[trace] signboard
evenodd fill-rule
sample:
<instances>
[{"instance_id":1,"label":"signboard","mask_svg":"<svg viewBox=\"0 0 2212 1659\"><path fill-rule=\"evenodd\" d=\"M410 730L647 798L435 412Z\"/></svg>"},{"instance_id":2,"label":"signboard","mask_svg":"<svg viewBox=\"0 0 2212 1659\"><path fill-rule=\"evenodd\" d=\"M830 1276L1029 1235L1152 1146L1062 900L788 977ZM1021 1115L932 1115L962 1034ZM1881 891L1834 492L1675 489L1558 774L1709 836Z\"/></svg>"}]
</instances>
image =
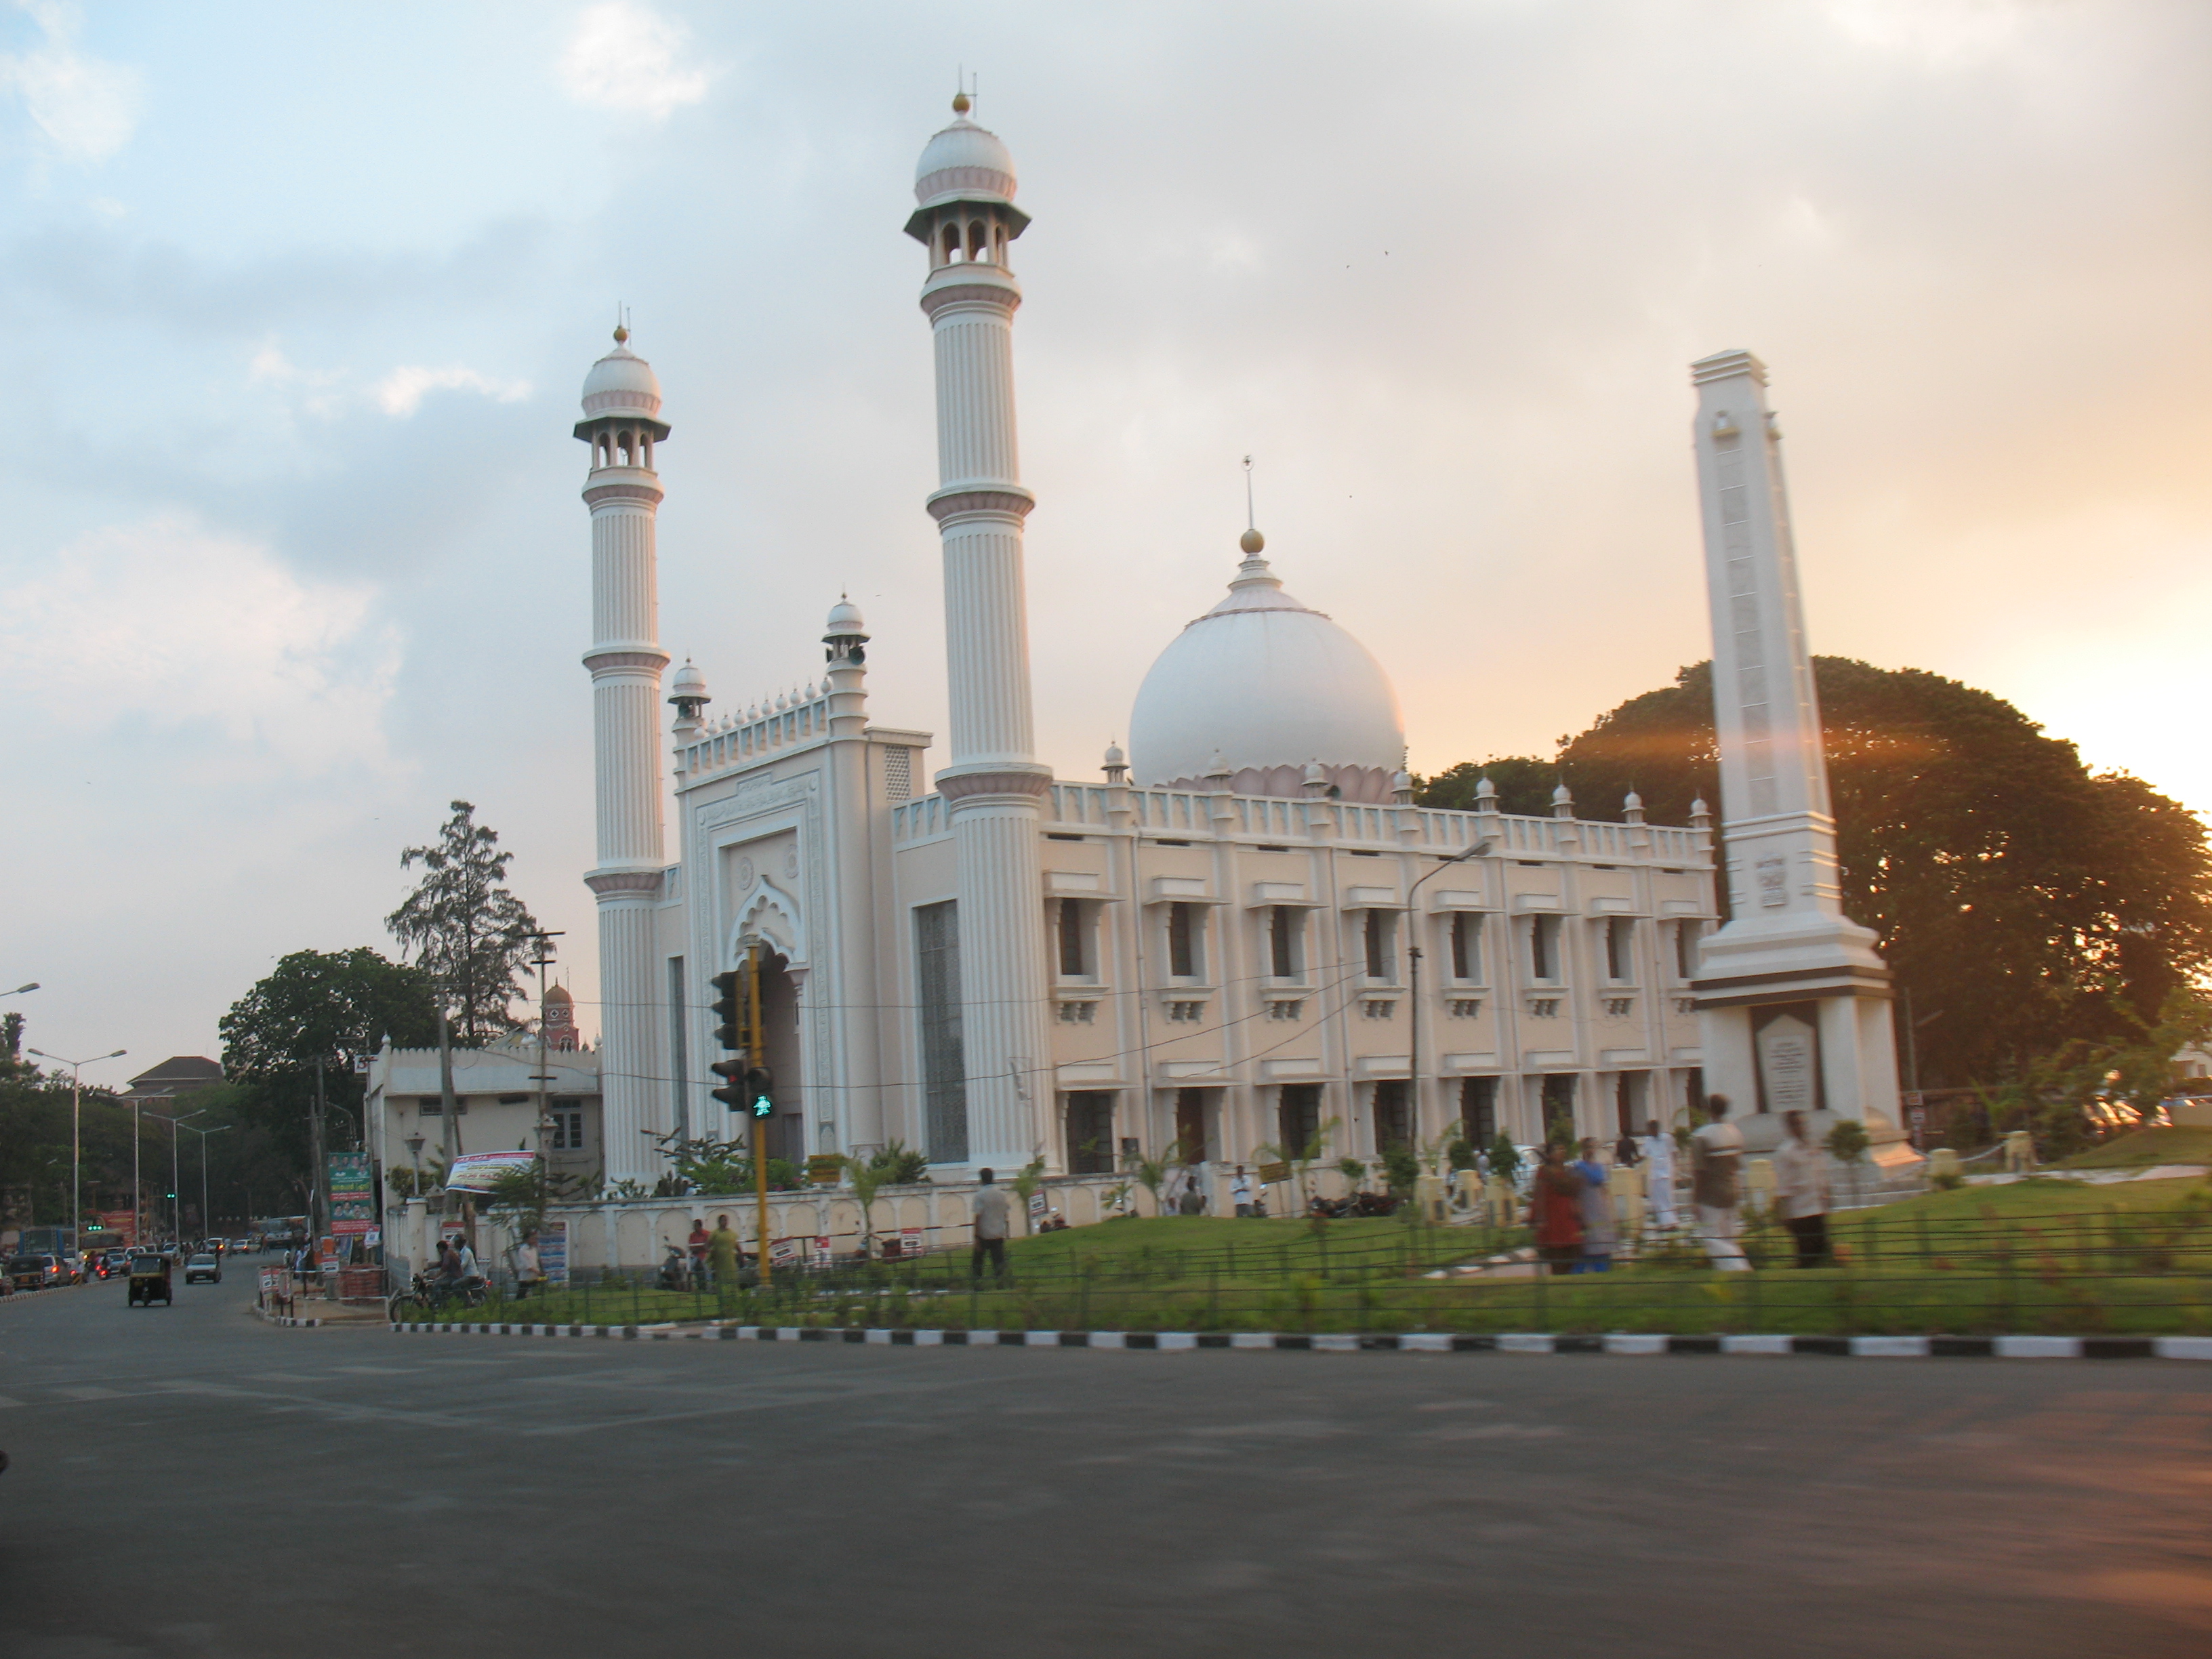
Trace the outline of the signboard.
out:
<instances>
[{"instance_id":1,"label":"signboard","mask_svg":"<svg viewBox=\"0 0 2212 1659\"><path fill-rule=\"evenodd\" d=\"M772 1241L769 1253L772 1268L795 1266L800 1259L800 1246L799 1239L788 1237Z\"/></svg>"},{"instance_id":2,"label":"signboard","mask_svg":"<svg viewBox=\"0 0 2212 1659\"><path fill-rule=\"evenodd\" d=\"M1291 1165L1286 1162L1261 1163L1257 1167L1258 1178L1263 1183L1278 1183L1286 1182L1291 1178Z\"/></svg>"},{"instance_id":3,"label":"signboard","mask_svg":"<svg viewBox=\"0 0 2212 1659\"><path fill-rule=\"evenodd\" d=\"M448 1170L445 1184L446 1190L489 1194L501 1176L510 1172L534 1173L538 1161L536 1153L519 1150L458 1155Z\"/></svg>"},{"instance_id":4,"label":"signboard","mask_svg":"<svg viewBox=\"0 0 2212 1659\"><path fill-rule=\"evenodd\" d=\"M1042 1190L1030 1194L1027 1201L1028 1214L1033 1223L1043 1218L1048 1212L1048 1202L1045 1194Z\"/></svg>"},{"instance_id":5,"label":"signboard","mask_svg":"<svg viewBox=\"0 0 2212 1659\"><path fill-rule=\"evenodd\" d=\"M811 1184L834 1186L842 1182L844 1171L844 1160L841 1156L832 1153L817 1153L809 1157L807 1162L807 1177Z\"/></svg>"},{"instance_id":6,"label":"signboard","mask_svg":"<svg viewBox=\"0 0 2212 1659\"><path fill-rule=\"evenodd\" d=\"M919 1227L905 1227L901 1229L897 1244L898 1254L902 1257L919 1257L924 1253L923 1230Z\"/></svg>"},{"instance_id":7,"label":"signboard","mask_svg":"<svg viewBox=\"0 0 2212 1659\"><path fill-rule=\"evenodd\" d=\"M365 1152L333 1153L327 1156L328 1188L332 1235L342 1238L367 1234L377 1226L377 1210L370 1160Z\"/></svg>"},{"instance_id":8,"label":"signboard","mask_svg":"<svg viewBox=\"0 0 2212 1659\"><path fill-rule=\"evenodd\" d=\"M568 1223L565 1220L549 1220L540 1224L537 1243L541 1269L546 1279L554 1283L567 1283L568 1279Z\"/></svg>"},{"instance_id":9,"label":"signboard","mask_svg":"<svg viewBox=\"0 0 2212 1659\"><path fill-rule=\"evenodd\" d=\"M818 1236L813 1240L815 1253L823 1265L827 1265L832 1258L831 1239L827 1236Z\"/></svg>"}]
</instances>

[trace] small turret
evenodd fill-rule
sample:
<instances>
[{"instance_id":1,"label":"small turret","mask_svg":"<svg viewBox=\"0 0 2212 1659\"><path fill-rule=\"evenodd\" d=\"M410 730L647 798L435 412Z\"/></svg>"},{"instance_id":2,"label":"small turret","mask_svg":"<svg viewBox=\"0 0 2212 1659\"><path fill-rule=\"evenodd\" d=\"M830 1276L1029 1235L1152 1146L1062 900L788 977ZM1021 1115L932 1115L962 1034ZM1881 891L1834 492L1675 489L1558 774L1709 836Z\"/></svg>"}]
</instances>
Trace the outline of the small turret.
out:
<instances>
[{"instance_id":1,"label":"small turret","mask_svg":"<svg viewBox=\"0 0 2212 1659\"><path fill-rule=\"evenodd\" d=\"M1119 786L1126 784L1127 771L1127 757L1117 744L1110 743L1104 753L1103 769L1107 782L1110 785Z\"/></svg>"},{"instance_id":2,"label":"small turret","mask_svg":"<svg viewBox=\"0 0 2212 1659\"><path fill-rule=\"evenodd\" d=\"M1555 788L1552 794L1553 814L1556 818L1571 819L1575 816L1573 797L1563 780Z\"/></svg>"},{"instance_id":3,"label":"small turret","mask_svg":"<svg viewBox=\"0 0 2212 1659\"><path fill-rule=\"evenodd\" d=\"M1623 799L1624 819L1630 824L1642 824L1644 821L1644 808L1642 797L1632 788Z\"/></svg>"},{"instance_id":4,"label":"small turret","mask_svg":"<svg viewBox=\"0 0 2212 1659\"><path fill-rule=\"evenodd\" d=\"M671 695L665 700L678 710L677 726L679 729L698 726L702 711L711 699L702 672L688 658L672 677Z\"/></svg>"}]
</instances>

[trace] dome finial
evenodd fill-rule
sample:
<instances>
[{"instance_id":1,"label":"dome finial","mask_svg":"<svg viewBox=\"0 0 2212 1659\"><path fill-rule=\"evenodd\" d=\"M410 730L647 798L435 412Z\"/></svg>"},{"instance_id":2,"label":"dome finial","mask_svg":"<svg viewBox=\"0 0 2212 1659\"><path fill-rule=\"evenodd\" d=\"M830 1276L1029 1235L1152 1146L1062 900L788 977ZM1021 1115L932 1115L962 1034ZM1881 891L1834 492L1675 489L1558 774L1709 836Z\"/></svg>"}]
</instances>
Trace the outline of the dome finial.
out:
<instances>
[{"instance_id":1,"label":"dome finial","mask_svg":"<svg viewBox=\"0 0 2212 1659\"><path fill-rule=\"evenodd\" d=\"M957 93L955 98L952 101L951 107L956 115L965 116L972 107L972 102L965 90Z\"/></svg>"},{"instance_id":2,"label":"dome finial","mask_svg":"<svg viewBox=\"0 0 2212 1659\"><path fill-rule=\"evenodd\" d=\"M1248 496L1248 528L1240 538L1239 546L1247 556L1257 556L1265 547L1264 537L1256 528L1253 485L1253 458L1249 453L1243 459Z\"/></svg>"},{"instance_id":3,"label":"dome finial","mask_svg":"<svg viewBox=\"0 0 2212 1659\"><path fill-rule=\"evenodd\" d=\"M627 326L628 313L627 306L618 302L617 310L617 324L613 331L613 339L617 346L625 345L631 333Z\"/></svg>"}]
</instances>

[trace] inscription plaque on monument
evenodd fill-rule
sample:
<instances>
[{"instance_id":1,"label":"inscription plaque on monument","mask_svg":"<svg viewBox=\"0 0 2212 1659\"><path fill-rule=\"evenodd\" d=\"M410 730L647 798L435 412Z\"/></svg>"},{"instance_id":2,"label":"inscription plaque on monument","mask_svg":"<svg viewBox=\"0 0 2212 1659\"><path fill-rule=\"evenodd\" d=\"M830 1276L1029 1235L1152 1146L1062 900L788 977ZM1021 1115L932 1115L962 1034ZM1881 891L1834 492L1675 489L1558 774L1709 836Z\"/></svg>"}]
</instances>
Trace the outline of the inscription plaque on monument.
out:
<instances>
[{"instance_id":1,"label":"inscription plaque on monument","mask_svg":"<svg viewBox=\"0 0 2212 1659\"><path fill-rule=\"evenodd\" d=\"M1777 1113L1792 1110L1813 1111L1819 1108L1818 1072L1819 1053L1817 1027L1796 1013L1781 1013L1765 1021L1755 1036L1762 1109Z\"/></svg>"}]
</instances>

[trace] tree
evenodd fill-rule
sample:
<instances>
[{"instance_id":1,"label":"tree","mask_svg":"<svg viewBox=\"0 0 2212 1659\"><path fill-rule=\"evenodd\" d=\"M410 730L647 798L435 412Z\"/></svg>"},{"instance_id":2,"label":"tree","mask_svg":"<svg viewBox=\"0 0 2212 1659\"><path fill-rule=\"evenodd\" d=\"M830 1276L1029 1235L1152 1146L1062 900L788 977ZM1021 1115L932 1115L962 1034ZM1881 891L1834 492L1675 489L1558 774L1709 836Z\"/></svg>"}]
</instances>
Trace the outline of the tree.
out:
<instances>
[{"instance_id":1,"label":"tree","mask_svg":"<svg viewBox=\"0 0 2212 1659\"><path fill-rule=\"evenodd\" d=\"M2002 698L1921 670L1883 670L1850 659L1814 658L1846 914L1874 930L1915 1016L1923 1087L1990 1079L2068 1040L2108 1041L2212 966L2212 847L2194 814L2126 774L2090 774L2075 752ZM1619 820L1632 788L1654 823L1686 823L1694 799L1721 806L1709 663L1682 669L1674 684L1628 701L1563 744L1556 764L1584 817ZM1425 804L1471 805L1476 768L1461 766L1425 783Z\"/></svg>"},{"instance_id":2,"label":"tree","mask_svg":"<svg viewBox=\"0 0 2212 1659\"><path fill-rule=\"evenodd\" d=\"M268 1136L267 1155L290 1170L301 1194L310 1189L311 1131L317 1060L325 1062L325 1099L335 1108L325 1119L342 1146L355 1138L338 1133L349 1121L356 1123L364 1085L348 1063L353 1056L374 1053L387 1036L398 1047L426 1047L435 1041L435 998L432 981L421 969L389 961L368 946L337 952L300 951L287 955L219 1020L226 1079L238 1088L236 1112L241 1124L259 1128Z\"/></svg>"},{"instance_id":3,"label":"tree","mask_svg":"<svg viewBox=\"0 0 2212 1659\"><path fill-rule=\"evenodd\" d=\"M510 1011L514 1000L527 994L520 979L539 924L506 884L505 874L514 854L497 850L498 833L474 822L472 804L456 799L435 846L408 848L401 854L403 869L421 862L424 873L404 901L386 920L387 927L416 965L428 972L452 1011L457 1042L472 1048L522 1026Z\"/></svg>"}]
</instances>

